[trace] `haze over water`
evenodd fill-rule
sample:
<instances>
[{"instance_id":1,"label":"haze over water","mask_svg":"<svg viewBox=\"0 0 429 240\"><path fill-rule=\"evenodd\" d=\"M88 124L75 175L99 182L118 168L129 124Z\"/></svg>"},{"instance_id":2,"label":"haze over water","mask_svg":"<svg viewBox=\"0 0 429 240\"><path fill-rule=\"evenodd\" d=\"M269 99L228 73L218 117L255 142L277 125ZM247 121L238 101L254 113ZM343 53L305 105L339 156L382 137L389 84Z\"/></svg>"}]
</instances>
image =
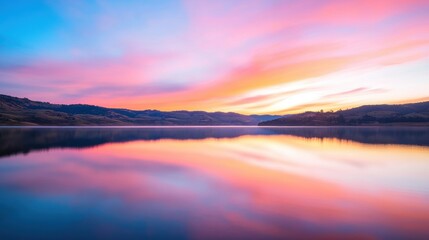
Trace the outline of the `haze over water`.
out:
<instances>
[{"instance_id":1,"label":"haze over water","mask_svg":"<svg viewBox=\"0 0 429 240\"><path fill-rule=\"evenodd\" d=\"M13 239L121 238L186 239L305 239L316 238L341 239L429 239L429 128L360 127L318 128L245 128L187 128L172 128L0 128L0 239Z\"/></svg>"}]
</instances>

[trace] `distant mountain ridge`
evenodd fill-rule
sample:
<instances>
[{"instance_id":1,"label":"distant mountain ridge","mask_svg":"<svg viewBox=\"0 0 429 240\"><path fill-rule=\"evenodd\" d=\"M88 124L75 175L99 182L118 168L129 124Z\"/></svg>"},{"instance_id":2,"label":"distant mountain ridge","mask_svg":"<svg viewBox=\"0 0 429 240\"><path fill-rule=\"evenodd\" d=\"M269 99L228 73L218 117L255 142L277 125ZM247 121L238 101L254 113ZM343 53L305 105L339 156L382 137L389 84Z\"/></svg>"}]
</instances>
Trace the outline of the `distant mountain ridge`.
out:
<instances>
[{"instance_id":1,"label":"distant mountain ridge","mask_svg":"<svg viewBox=\"0 0 429 240\"><path fill-rule=\"evenodd\" d=\"M373 125L418 125L429 126L429 101L425 102L395 105L367 105L350 109L333 112L308 112L284 116L272 115L246 115L229 112L180 111L136 110L109 108L91 105L79 104L53 104L46 102L33 101L26 98L20 98L0 94L0 125L5 126L189 126L193 125L200 126L223 126L227 125L258 126L350 126Z\"/></svg>"},{"instance_id":2,"label":"distant mountain ridge","mask_svg":"<svg viewBox=\"0 0 429 240\"><path fill-rule=\"evenodd\" d=\"M384 125L420 125L429 126L429 101L427 102L414 103L397 105L389 105L385 104L381 105L366 105L346 110L342 110L334 112L308 112L286 116L276 119L265 121L258 124L260 126L339 126Z\"/></svg>"},{"instance_id":3,"label":"distant mountain ridge","mask_svg":"<svg viewBox=\"0 0 429 240\"><path fill-rule=\"evenodd\" d=\"M19 98L0 94L0 126L15 125L70 126L98 126L102 125L111 126L122 126L155 125L159 126L178 125L256 125L260 122L281 117L276 115L244 115L236 113L193 111L175 111L167 112L155 110L144 110L140 111L124 109L107 108L98 106L79 104L63 105L65 104L53 104L46 102L33 101L26 98Z\"/></svg>"}]
</instances>

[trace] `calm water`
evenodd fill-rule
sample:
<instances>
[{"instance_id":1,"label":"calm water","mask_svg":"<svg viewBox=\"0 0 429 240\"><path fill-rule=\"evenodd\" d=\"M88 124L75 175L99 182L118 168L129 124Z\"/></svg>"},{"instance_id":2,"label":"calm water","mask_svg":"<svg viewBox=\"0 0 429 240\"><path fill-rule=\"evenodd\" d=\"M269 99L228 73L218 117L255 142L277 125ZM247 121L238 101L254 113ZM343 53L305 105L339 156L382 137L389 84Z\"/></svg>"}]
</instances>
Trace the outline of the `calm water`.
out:
<instances>
[{"instance_id":1,"label":"calm water","mask_svg":"<svg viewBox=\"0 0 429 240\"><path fill-rule=\"evenodd\" d=\"M316 238L339 239L429 239L429 128L233 128L0 128L0 239L91 239L95 238L122 239L309 239Z\"/></svg>"}]
</instances>

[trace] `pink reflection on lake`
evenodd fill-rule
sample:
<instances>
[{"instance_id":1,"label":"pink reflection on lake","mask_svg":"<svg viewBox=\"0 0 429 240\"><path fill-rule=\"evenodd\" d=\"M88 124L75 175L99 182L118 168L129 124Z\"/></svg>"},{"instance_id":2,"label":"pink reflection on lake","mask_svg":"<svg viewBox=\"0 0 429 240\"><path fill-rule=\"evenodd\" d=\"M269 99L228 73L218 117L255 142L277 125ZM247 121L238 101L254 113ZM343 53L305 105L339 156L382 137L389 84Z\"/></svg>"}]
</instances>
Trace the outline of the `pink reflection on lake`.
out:
<instances>
[{"instance_id":1,"label":"pink reflection on lake","mask_svg":"<svg viewBox=\"0 0 429 240\"><path fill-rule=\"evenodd\" d=\"M169 231L178 238L209 239L228 238L267 239L286 238L301 239L316 238L336 239L413 238L429 237L429 148L418 146L388 145L372 145L334 139L308 139L289 135L255 136L250 135L233 138L215 138L179 140L168 139L105 144L90 148L78 149L55 149L11 156L0 159L0 184L2 195L19 200L19 206L30 209L28 213L49 223L42 215L51 213L53 218L75 219L69 223L61 223L66 230L83 229L94 237L107 237L122 234L125 227L131 237L142 236L157 238L170 238L159 231ZM15 221L28 224L24 209L11 211L4 210L4 215L13 219L0 218L0 224L15 226ZM45 207L37 213L36 206L26 206L31 201ZM50 210L49 204L58 206Z\"/></svg>"}]
</instances>

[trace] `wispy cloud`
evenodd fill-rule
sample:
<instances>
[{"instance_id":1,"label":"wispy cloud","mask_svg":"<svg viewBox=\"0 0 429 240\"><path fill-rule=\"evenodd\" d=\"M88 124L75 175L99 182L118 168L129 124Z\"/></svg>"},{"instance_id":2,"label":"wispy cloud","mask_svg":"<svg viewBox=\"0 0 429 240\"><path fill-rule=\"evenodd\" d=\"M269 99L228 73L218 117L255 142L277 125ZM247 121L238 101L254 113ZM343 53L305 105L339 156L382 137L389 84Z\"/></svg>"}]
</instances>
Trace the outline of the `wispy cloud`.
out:
<instances>
[{"instance_id":1,"label":"wispy cloud","mask_svg":"<svg viewBox=\"0 0 429 240\"><path fill-rule=\"evenodd\" d=\"M8 57L0 56L0 85L8 94L19 93L29 97L45 96L50 101L62 101L66 95L69 102L83 102L117 107L146 108L155 108L167 110L186 109L227 110L245 112L295 111L298 106L306 106L327 96L332 107L348 105L352 106L360 102L375 101L391 102L394 97L399 101L426 96L420 91L416 91L417 96L396 94L401 87L388 82L397 75L380 75L390 69L405 66L415 73L412 78L402 79L402 84L420 89L427 84L427 77L421 67L428 59L429 45L428 18L429 3L425 1L384 0L378 1L262 1L258 0L218 1L183 0L151 3L85 2L75 2L68 4L61 2L50 3L50 9L35 4L44 15L37 21L38 27L34 35L25 35L28 29L20 23L21 16L13 15L13 11L27 11L13 6L2 17L10 26L0 26L5 39L18 42L30 47L31 51L17 50L7 45ZM330 76L350 71L361 77L359 82L348 79L337 79L337 85L331 84ZM34 92L29 86L17 91L8 87L11 81L24 86L36 85L53 90L43 94ZM387 89L381 95L359 96L365 89ZM331 86L323 90L305 85L309 81L316 85ZM307 91L286 93L291 89L288 84ZM344 95L354 95L353 101L344 101ZM277 87L284 89L284 93L268 90ZM372 79L364 76L368 71L373 73ZM281 108L287 98L291 100ZM46 24L43 20L57 24ZM254 94L263 90L265 94Z\"/></svg>"}]
</instances>

